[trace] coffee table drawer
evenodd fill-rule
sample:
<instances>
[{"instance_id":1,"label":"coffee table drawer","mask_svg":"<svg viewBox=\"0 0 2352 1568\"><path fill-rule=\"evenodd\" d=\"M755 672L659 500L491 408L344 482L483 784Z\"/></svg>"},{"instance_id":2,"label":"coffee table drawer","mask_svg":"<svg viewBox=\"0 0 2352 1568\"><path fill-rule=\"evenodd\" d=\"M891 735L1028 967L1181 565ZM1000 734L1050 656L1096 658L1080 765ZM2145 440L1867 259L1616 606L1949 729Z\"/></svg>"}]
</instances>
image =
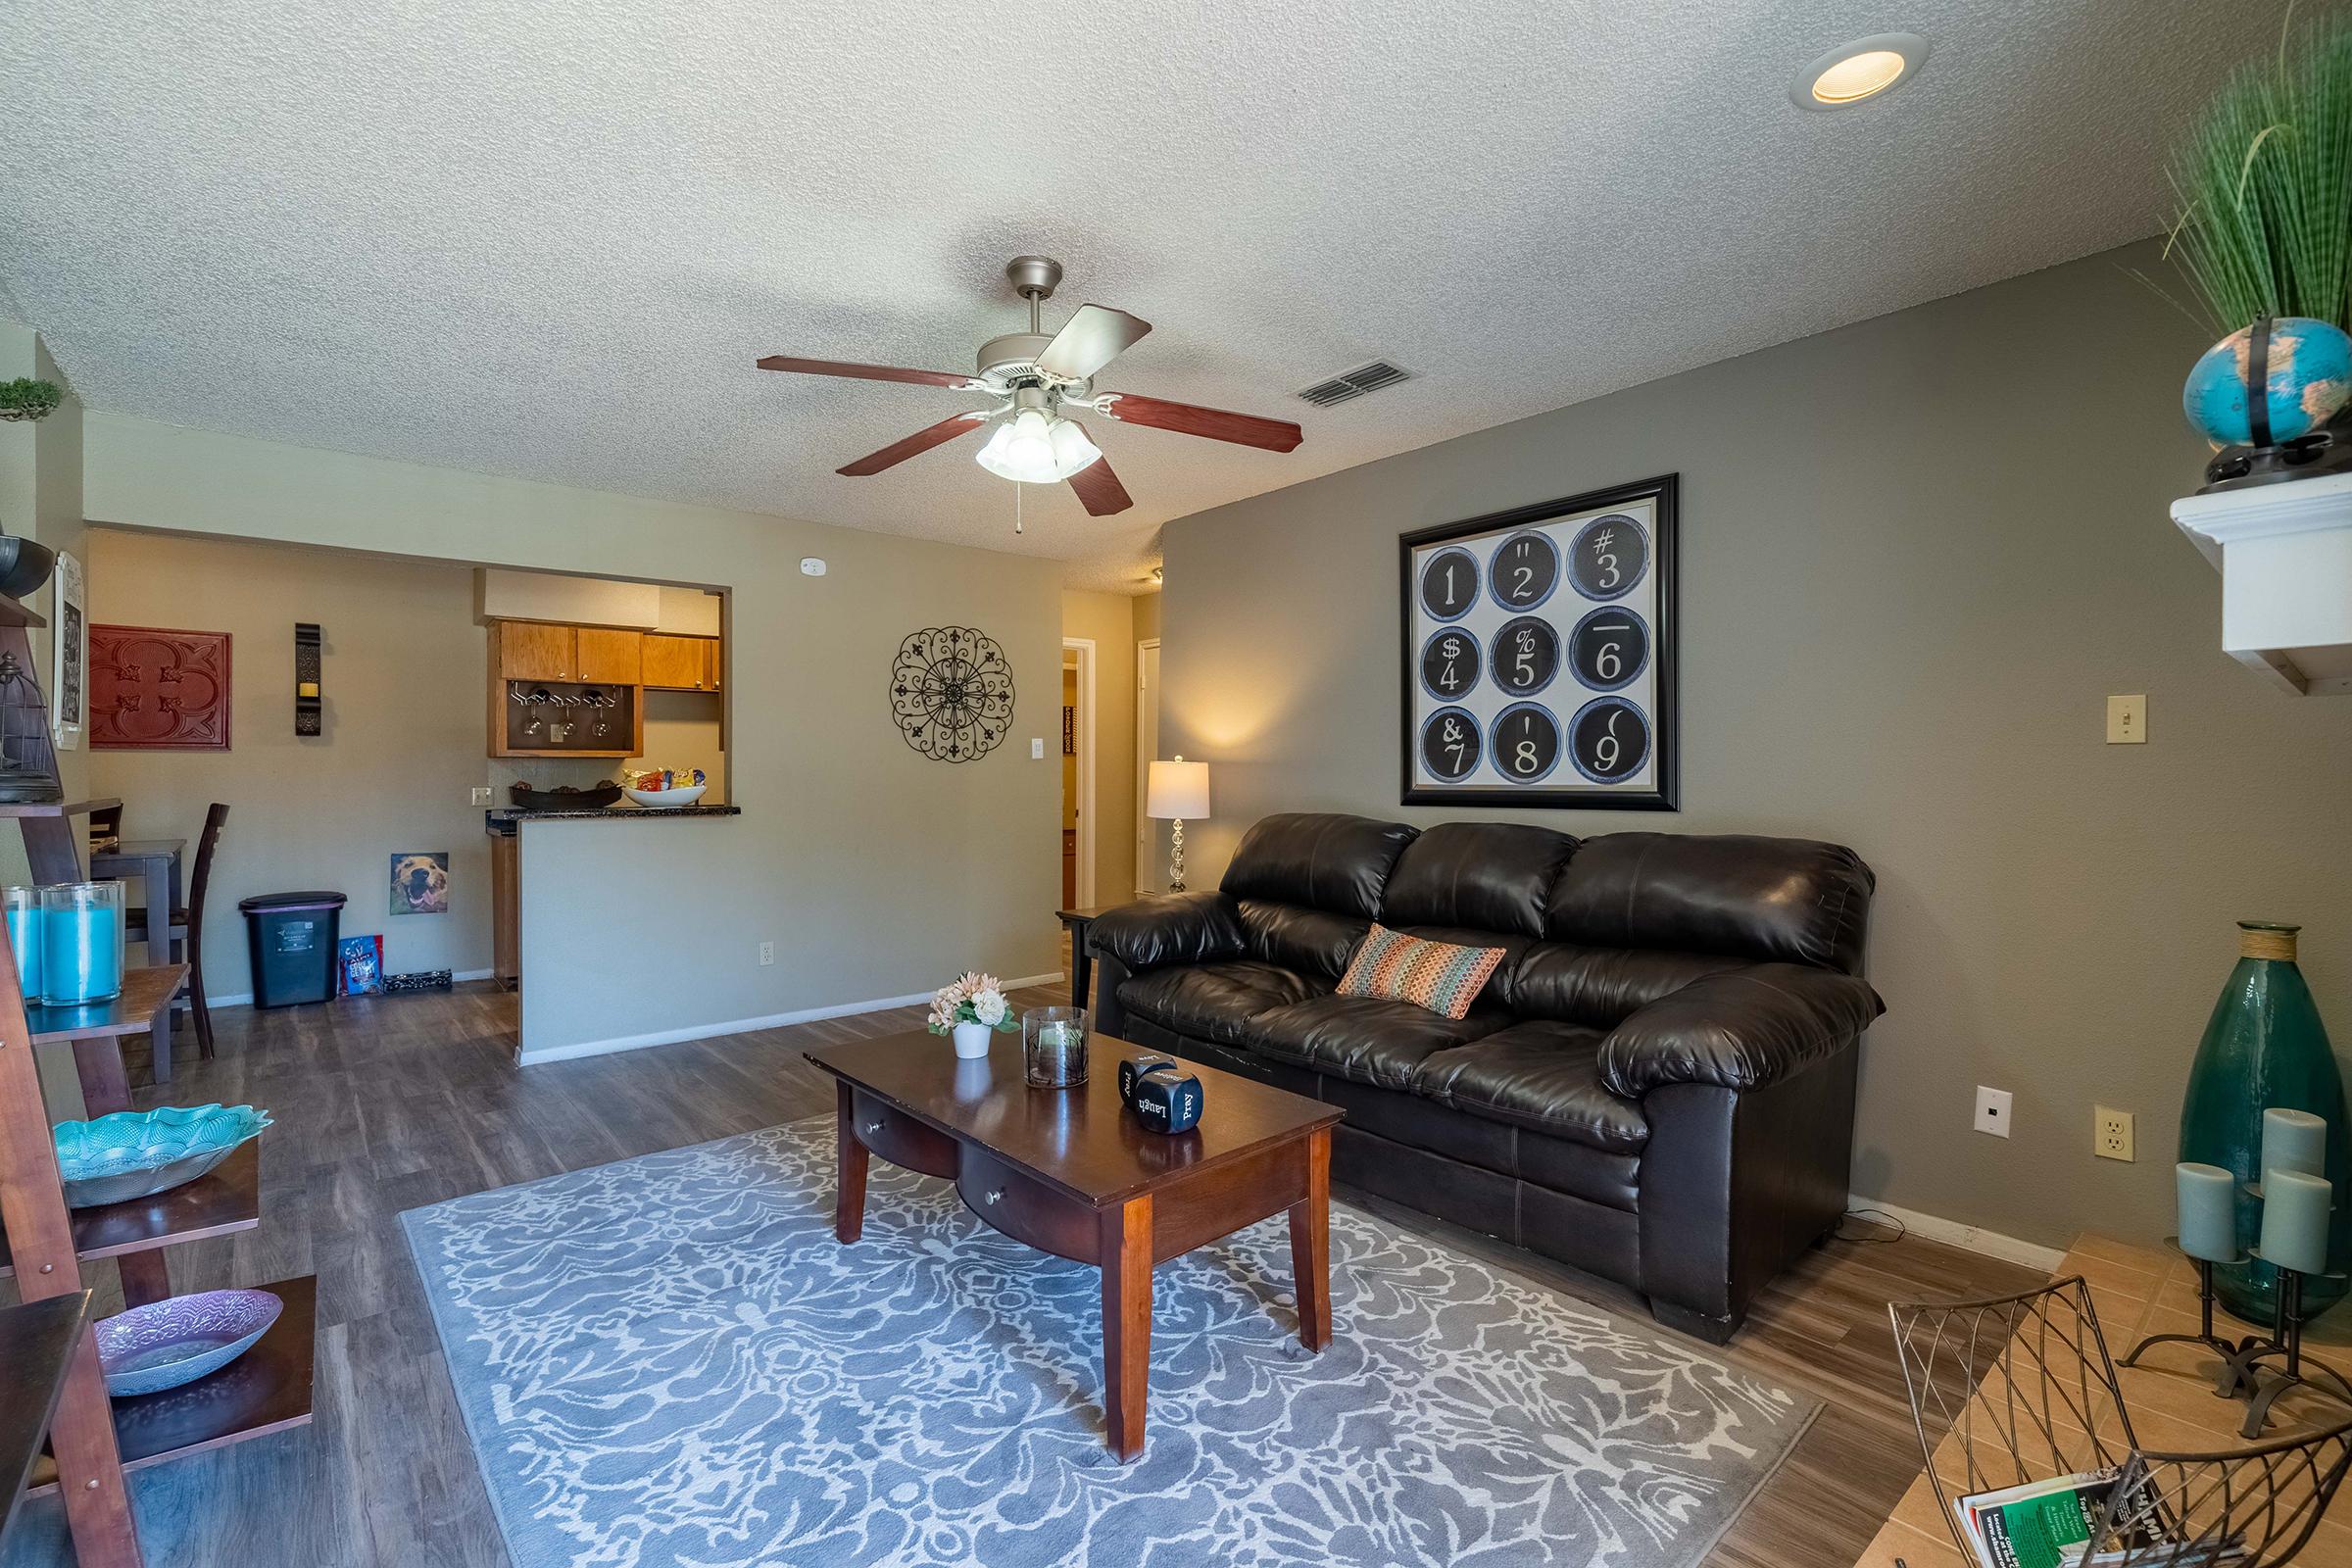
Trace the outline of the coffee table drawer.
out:
<instances>
[{"instance_id":1,"label":"coffee table drawer","mask_svg":"<svg viewBox=\"0 0 2352 1568\"><path fill-rule=\"evenodd\" d=\"M853 1094L853 1127L859 1144L893 1164L935 1176L954 1177L958 1169L958 1144L948 1136L862 1092Z\"/></svg>"},{"instance_id":2,"label":"coffee table drawer","mask_svg":"<svg viewBox=\"0 0 2352 1568\"><path fill-rule=\"evenodd\" d=\"M967 1147L962 1153L962 1167L956 1179L964 1201L989 1225L1036 1249L1080 1262L1095 1263L1101 1254L1097 1210L1051 1188L983 1151Z\"/></svg>"}]
</instances>

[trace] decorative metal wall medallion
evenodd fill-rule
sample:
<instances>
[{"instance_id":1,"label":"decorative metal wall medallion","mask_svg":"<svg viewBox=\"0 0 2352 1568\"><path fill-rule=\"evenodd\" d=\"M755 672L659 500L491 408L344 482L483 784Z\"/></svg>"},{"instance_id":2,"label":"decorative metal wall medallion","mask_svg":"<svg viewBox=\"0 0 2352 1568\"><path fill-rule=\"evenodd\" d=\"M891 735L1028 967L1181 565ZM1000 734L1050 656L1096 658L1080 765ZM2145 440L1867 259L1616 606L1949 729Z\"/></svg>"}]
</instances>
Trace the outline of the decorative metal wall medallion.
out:
<instances>
[{"instance_id":1,"label":"decorative metal wall medallion","mask_svg":"<svg viewBox=\"0 0 2352 1568\"><path fill-rule=\"evenodd\" d=\"M102 749L228 750L230 745L230 634L93 624L89 629L90 668L89 730L91 746Z\"/></svg>"},{"instance_id":2,"label":"decorative metal wall medallion","mask_svg":"<svg viewBox=\"0 0 2352 1568\"><path fill-rule=\"evenodd\" d=\"M909 746L929 759L956 762L978 759L997 747L1007 733L1014 704L1014 684L1009 664L1000 645L974 628L950 626L913 632L902 641L892 667L891 690L893 714Z\"/></svg>"}]
</instances>

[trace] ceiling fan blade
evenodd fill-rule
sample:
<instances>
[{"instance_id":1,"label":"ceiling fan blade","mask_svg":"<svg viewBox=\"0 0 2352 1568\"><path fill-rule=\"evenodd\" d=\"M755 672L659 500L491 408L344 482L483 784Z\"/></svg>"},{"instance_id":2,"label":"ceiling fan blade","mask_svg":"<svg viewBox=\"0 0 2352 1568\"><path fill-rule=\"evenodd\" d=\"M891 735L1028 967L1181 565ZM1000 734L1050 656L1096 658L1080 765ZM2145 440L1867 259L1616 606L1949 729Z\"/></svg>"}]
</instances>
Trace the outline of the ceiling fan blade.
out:
<instances>
[{"instance_id":1,"label":"ceiling fan blade","mask_svg":"<svg viewBox=\"0 0 2352 1568\"><path fill-rule=\"evenodd\" d=\"M1098 412L1113 420L1165 429L1278 452L1290 452L1300 444L1303 432L1298 424L1230 412L1129 394L1103 394L1096 403Z\"/></svg>"},{"instance_id":2,"label":"ceiling fan blade","mask_svg":"<svg viewBox=\"0 0 2352 1568\"><path fill-rule=\"evenodd\" d=\"M1070 476L1066 481L1076 493L1090 514L1099 516L1113 514L1129 509L1134 503L1105 458L1101 458Z\"/></svg>"},{"instance_id":3,"label":"ceiling fan blade","mask_svg":"<svg viewBox=\"0 0 2352 1568\"><path fill-rule=\"evenodd\" d=\"M987 411L971 411L951 417L900 440L836 470L843 476L871 476L967 432L978 429L990 416Z\"/></svg>"},{"instance_id":4,"label":"ceiling fan blade","mask_svg":"<svg viewBox=\"0 0 2352 1568\"><path fill-rule=\"evenodd\" d=\"M1152 329L1150 323L1128 313L1092 304L1081 305L1038 357L1039 368L1054 375L1076 381L1089 378Z\"/></svg>"},{"instance_id":5,"label":"ceiling fan blade","mask_svg":"<svg viewBox=\"0 0 2352 1568\"><path fill-rule=\"evenodd\" d=\"M778 356L769 356L757 361L760 368L777 371L930 385L961 389L979 386L976 378L969 374Z\"/></svg>"}]
</instances>

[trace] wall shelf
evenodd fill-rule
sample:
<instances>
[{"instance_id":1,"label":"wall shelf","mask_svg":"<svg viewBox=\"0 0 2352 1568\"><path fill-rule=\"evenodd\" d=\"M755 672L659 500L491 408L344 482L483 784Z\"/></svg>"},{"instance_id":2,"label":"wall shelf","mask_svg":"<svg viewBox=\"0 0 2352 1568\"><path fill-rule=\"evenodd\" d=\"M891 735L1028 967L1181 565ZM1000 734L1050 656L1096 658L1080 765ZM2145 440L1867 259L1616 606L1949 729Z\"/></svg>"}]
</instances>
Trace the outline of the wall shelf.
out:
<instances>
[{"instance_id":1,"label":"wall shelf","mask_svg":"<svg viewBox=\"0 0 2352 1568\"><path fill-rule=\"evenodd\" d=\"M2171 506L2173 519L2223 576L2223 649L2283 690L2298 695L2352 694L2352 474L2330 474L2180 498Z\"/></svg>"}]
</instances>

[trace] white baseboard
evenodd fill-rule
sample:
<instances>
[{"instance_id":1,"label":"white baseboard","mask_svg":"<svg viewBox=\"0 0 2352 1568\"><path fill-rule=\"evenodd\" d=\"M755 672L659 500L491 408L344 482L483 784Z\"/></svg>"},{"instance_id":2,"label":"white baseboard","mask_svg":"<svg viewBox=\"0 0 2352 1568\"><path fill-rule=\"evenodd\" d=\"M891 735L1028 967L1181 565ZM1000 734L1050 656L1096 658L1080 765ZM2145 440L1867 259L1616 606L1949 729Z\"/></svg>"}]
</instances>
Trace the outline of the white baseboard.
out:
<instances>
[{"instance_id":1,"label":"white baseboard","mask_svg":"<svg viewBox=\"0 0 2352 1568\"><path fill-rule=\"evenodd\" d=\"M1865 1209L1883 1213L1902 1223L1910 1235L2046 1272L2053 1272L2066 1255L2064 1251L2034 1244L1980 1227L1902 1207L1858 1195L1849 1195L1849 1211Z\"/></svg>"},{"instance_id":2,"label":"white baseboard","mask_svg":"<svg viewBox=\"0 0 2352 1568\"><path fill-rule=\"evenodd\" d=\"M535 1065L798 1024L928 1003L933 993L925 992L686 1027L681 1029L597 1040L523 1052L516 1059L519 1066ZM1003 980L1006 990L1065 982L1066 973L1056 972Z\"/></svg>"},{"instance_id":3,"label":"white baseboard","mask_svg":"<svg viewBox=\"0 0 2352 1568\"><path fill-rule=\"evenodd\" d=\"M254 999L251 993L208 997L208 1007L215 1009L250 1005ZM489 979L494 975L493 969L484 969L453 972L453 984Z\"/></svg>"}]
</instances>

